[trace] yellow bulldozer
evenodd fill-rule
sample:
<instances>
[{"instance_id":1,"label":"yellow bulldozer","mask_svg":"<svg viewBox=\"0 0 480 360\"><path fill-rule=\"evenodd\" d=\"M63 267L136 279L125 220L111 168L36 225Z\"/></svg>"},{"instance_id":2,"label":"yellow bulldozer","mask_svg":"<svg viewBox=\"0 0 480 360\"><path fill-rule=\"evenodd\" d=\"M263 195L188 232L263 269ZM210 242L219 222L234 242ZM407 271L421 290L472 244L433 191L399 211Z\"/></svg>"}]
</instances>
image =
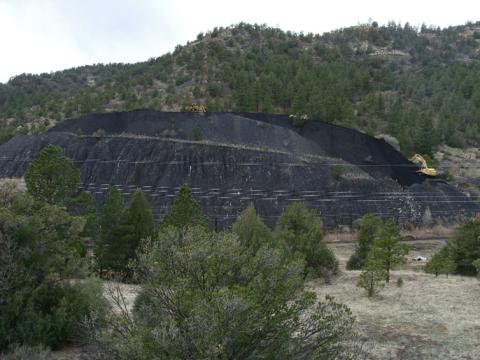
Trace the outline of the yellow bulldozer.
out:
<instances>
[{"instance_id":1,"label":"yellow bulldozer","mask_svg":"<svg viewBox=\"0 0 480 360\"><path fill-rule=\"evenodd\" d=\"M195 103L193 103L184 107L185 111L189 112L193 112L202 113L206 112L206 109L204 105Z\"/></svg>"},{"instance_id":2,"label":"yellow bulldozer","mask_svg":"<svg viewBox=\"0 0 480 360\"><path fill-rule=\"evenodd\" d=\"M430 177L434 177L438 175L437 170L433 168L429 168L426 161L422 156L418 154L415 154L408 160L420 166L420 169L416 172L418 172Z\"/></svg>"}]
</instances>

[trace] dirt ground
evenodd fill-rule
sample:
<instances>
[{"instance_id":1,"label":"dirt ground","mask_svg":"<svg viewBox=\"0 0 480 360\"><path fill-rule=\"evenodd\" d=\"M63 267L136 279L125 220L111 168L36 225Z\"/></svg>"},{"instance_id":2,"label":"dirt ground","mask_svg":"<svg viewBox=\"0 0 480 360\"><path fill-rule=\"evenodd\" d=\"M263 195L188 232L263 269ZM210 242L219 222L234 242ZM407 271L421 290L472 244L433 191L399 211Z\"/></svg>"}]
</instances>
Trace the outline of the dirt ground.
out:
<instances>
[{"instance_id":1,"label":"dirt ground","mask_svg":"<svg viewBox=\"0 0 480 360\"><path fill-rule=\"evenodd\" d=\"M320 297L329 294L350 307L357 318L359 327L367 341L371 342L371 359L480 359L480 283L477 279L458 276L442 276L437 278L422 271L424 263L415 262L412 258L417 255L429 257L443 245L443 241L433 240L407 242L411 247L408 263L400 269L393 272L391 283L384 288L376 298L369 299L362 288L355 287L360 271L345 271L345 264L354 248L354 244L329 244L341 262L342 273L328 286L317 281L311 282L310 286ZM400 277L405 281L402 287L396 287L396 281Z\"/></svg>"}]
</instances>

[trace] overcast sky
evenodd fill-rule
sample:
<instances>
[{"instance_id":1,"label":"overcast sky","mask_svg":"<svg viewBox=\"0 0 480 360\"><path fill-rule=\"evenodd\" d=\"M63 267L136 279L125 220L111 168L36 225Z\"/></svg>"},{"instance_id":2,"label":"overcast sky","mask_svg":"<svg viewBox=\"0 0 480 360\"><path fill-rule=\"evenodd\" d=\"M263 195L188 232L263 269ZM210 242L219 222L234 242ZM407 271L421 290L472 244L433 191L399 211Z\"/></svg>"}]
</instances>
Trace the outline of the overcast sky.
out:
<instances>
[{"instance_id":1,"label":"overcast sky","mask_svg":"<svg viewBox=\"0 0 480 360\"><path fill-rule=\"evenodd\" d=\"M174 49L175 45L194 39L199 32L205 32L217 26L225 26L240 22L263 23L287 30L320 33L365 22L372 18L382 24L392 20L403 23L435 25L442 27L480 20L480 0L458 0L454 1L434 0L312 0L267 1L257 0L189 0L4 0L0 0L0 82L6 82L10 77L22 73L35 73L48 72L87 64L117 62L136 62L159 56Z\"/></svg>"}]
</instances>

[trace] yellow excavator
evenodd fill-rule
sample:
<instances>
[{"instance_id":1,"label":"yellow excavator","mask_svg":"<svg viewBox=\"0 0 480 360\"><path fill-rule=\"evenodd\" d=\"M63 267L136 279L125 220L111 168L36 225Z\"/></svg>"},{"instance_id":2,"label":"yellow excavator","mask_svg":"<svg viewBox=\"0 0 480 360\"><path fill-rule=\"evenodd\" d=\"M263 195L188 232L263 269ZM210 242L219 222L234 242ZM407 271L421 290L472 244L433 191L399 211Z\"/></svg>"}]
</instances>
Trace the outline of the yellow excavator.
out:
<instances>
[{"instance_id":1,"label":"yellow excavator","mask_svg":"<svg viewBox=\"0 0 480 360\"><path fill-rule=\"evenodd\" d=\"M305 121L309 120L309 116L306 114L302 113L302 114L299 113L289 114L289 118L293 120L300 120Z\"/></svg>"},{"instance_id":2,"label":"yellow excavator","mask_svg":"<svg viewBox=\"0 0 480 360\"><path fill-rule=\"evenodd\" d=\"M438 175L437 170L434 168L429 168L426 161L422 156L418 154L414 154L410 159L409 157L409 161L413 162L421 167L418 171L418 172L423 174L427 176L434 177Z\"/></svg>"},{"instance_id":3,"label":"yellow excavator","mask_svg":"<svg viewBox=\"0 0 480 360\"><path fill-rule=\"evenodd\" d=\"M193 112L202 113L206 112L206 109L204 105L195 103L192 103L192 104L185 106L185 111L189 112Z\"/></svg>"}]
</instances>

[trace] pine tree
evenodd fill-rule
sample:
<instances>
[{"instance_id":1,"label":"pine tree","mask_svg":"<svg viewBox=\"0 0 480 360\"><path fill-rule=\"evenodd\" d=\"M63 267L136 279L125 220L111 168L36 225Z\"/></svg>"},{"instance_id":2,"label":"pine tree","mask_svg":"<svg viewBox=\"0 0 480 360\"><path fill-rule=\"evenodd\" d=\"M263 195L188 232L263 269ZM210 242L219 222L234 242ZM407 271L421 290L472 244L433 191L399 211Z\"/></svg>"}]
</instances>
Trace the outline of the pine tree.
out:
<instances>
[{"instance_id":1,"label":"pine tree","mask_svg":"<svg viewBox=\"0 0 480 360\"><path fill-rule=\"evenodd\" d=\"M365 214L361 219L358 236L358 242L354 253L349 259L347 263L347 269L351 270L363 268L367 260L368 255L371 247L375 239L376 234L383 225L383 221L381 217L369 214Z\"/></svg>"},{"instance_id":2,"label":"pine tree","mask_svg":"<svg viewBox=\"0 0 480 360\"><path fill-rule=\"evenodd\" d=\"M477 272L477 276L480 276L480 258L472 262L472 264L475 268Z\"/></svg>"},{"instance_id":3,"label":"pine tree","mask_svg":"<svg viewBox=\"0 0 480 360\"><path fill-rule=\"evenodd\" d=\"M128 208L123 212L117 234L119 241L117 252L120 252L118 259L119 270L127 271L128 262L135 257L136 251L141 240L153 236L155 229L154 222L149 203L141 189L137 189L134 194Z\"/></svg>"},{"instance_id":4,"label":"pine tree","mask_svg":"<svg viewBox=\"0 0 480 360\"><path fill-rule=\"evenodd\" d=\"M433 156L432 152L434 144L434 137L433 135L435 132L433 125L432 119L430 114L422 114L415 130L414 141L416 151L421 154L426 155Z\"/></svg>"},{"instance_id":5,"label":"pine tree","mask_svg":"<svg viewBox=\"0 0 480 360\"><path fill-rule=\"evenodd\" d=\"M424 271L428 273L435 274L436 278L440 274L446 274L446 275L454 273L456 269L456 264L452 256L448 253L448 249L445 247L439 251L435 254L432 257L425 266Z\"/></svg>"},{"instance_id":6,"label":"pine tree","mask_svg":"<svg viewBox=\"0 0 480 360\"><path fill-rule=\"evenodd\" d=\"M371 297L378 293L380 289L384 286L384 282L387 275L385 270L380 262L372 257L369 257L366 263L363 268L358 280L357 286L363 288L367 291L368 297Z\"/></svg>"},{"instance_id":7,"label":"pine tree","mask_svg":"<svg viewBox=\"0 0 480 360\"><path fill-rule=\"evenodd\" d=\"M173 204L171 208L161 221L160 228L164 229L168 227L173 227L179 229L184 229L193 226L199 226L207 229L210 227L207 219L203 214L199 204L194 198L189 187L183 184L180 188Z\"/></svg>"},{"instance_id":8,"label":"pine tree","mask_svg":"<svg viewBox=\"0 0 480 360\"><path fill-rule=\"evenodd\" d=\"M81 216L85 218L86 222L82 235L85 237L96 238L98 229L98 222L96 208L96 204L95 200L93 196L90 192L83 192L78 196L71 199L67 202L67 208L69 212L73 215Z\"/></svg>"},{"instance_id":9,"label":"pine tree","mask_svg":"<svg viewBox=\"0 0 480 360\"><path fill-rule=\"evenodd\" d=\"M469 221L457 230L452 238L447 243L448 252L452 257L456 264L456 273L463 275L472 276L476 275L476 270L472 263L477 259L480 258L480 219L477 219Z\"/></svg>"},{"instance_id":10,"label":"pine tree","mask_svg":"<svg viewBox=\"0 0 480 360\"><path fill-rule=\"evenodd\" d=\"M117 262L119 257L119 250L118 246L119 240L118 236L120 223L124 209L124 203L120 191L115 186L111 186L107 195L100 219L99 218L100 232L99 237L95 243L94 248L94 252L101 274L104 269L113 269L118 268Z\"/></svg>"},{"instance_id":11,"label":"pine tree","mask_svg":"<svg viewBox=\"0 0 480 360\"><path fill-rule=\"evenodd\" d=\"M71 196L77 191L80 184L80 173L69 158L64 156L60 147L53 145L48 145L39 152L36 158L31 164L25 174L25 180L28 192L37 200L51 204L62 204L67 198Z\"/></svg>"},{"instance_id":12,"label":"pine tree","mask_svg":"<svg viewBox=\"0 0 480 360\"><path fill-rule=\"evenodd\" d=\"M305 275L311 270L322 272L328 282L331 273L336 271L337 267L337 262L333 253L326 245L323 239L321 219L317 215L313 209L309 209L303 203L292 203L277 220L275 231L276 240L285 245L292 254L300 254L304 257L306 265Z\"/></svg>"},{"instance_id":13,"label":"pine tree","mask_svg":"<svg viewBox=\"0 0 480 360\"><path fill-rule=\"evenodd\" d=\"M261 246L271 244L273 244L273 237L269 228L265 225L260 217L259 217L253 204L251 204L242 212L233 225L232 230L238 237L241 244L255 254Z\"/></svg>"},{"instance_id":14,"label":"pine tree","mask_svg":"<svg viewBox=\"0 0 480 360\"><path fill-rule=\"evenodd\" d=\"M369 260L367 261L378 262L380 267L384 270L386 274L385 279L387 283L389 283L390 277L390 272L394 266L405 263L408 252L408 247L405 245L400 243L401 239L400 231L393 220L389 220L386 224L379 229L372 247L369 254Z\"/></svg>"}]
</instances>

